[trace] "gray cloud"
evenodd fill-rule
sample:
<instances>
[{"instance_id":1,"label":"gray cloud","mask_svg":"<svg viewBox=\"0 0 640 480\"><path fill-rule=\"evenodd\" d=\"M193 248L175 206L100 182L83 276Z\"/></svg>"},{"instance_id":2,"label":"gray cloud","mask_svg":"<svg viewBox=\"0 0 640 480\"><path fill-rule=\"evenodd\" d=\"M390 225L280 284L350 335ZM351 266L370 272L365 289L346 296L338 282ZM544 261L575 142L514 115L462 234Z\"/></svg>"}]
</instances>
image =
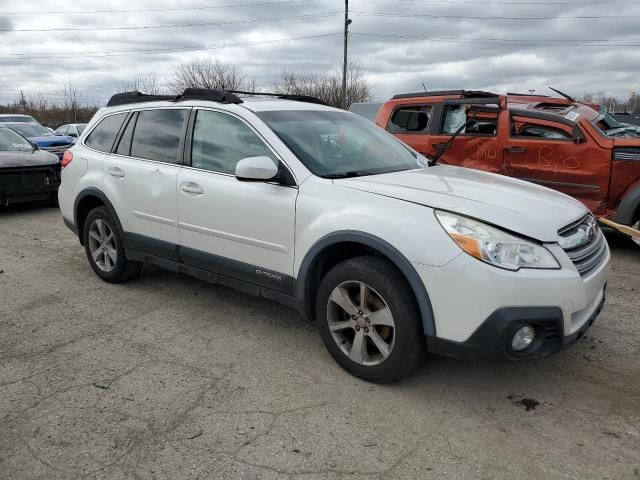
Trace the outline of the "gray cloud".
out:
<instances>
[{"instance_id":1,"label":"gray cloud","mask_svg":"<svg viewBox=\"0 0 640 480\"><path fill-rule=\"evenodd\" d=\"M376 97L383 99L397 92L421 90L424 82L430 89L471 88L505 91L536 89L547 94L547 84L575 94L602 91L622 98L640 87L640 32L637 27L640 17L640 6L627 0L565 5L509 5L492 2L452 4L412 0L351 0L352 11L407 15L402 17L352 14L350 54L363 65ZM0 33L0 66L0 102L13 101L21 89L28 93L57 93L68 79L74 82L86 98L99 102L109 97L119 82L140 74L153 73L164 77L180 63L195 56L210 56L238 64L257 78L258 85L269 88L282 69L329 71L340 65L342 52L342 15L259 22L254 19L290 17L340 11L344 3L333 0L315 0L280 5L138 13L48 14L34 12L51 10L49 1L33 0L19 8L35 13L5 16L5 7L0 8L0 30L14 30ZM165 5L154 0L94 2L60 0L55 6L62 11L115 9L158 9ZM234 24L180 28L125 30L75 30L71 29L234 22L247 22ZM419 15L506 17L552 17L545 20L489 20L454 18L432 18ZM198 0L171 3L169 8L210 5ZM262 44L258 42L325 34L337 35ZM567 16L621 16L617 18L571 19ZM15 30L55 28L61 31L21 32ZM235 47L222 47L233 43L255 44ZM244 0L240 3L261 3L267 0ZM219 5L234 4L228 0L216 0ZM175 51L137 53L150 49ZM106 52L131 52L127 56Z\"/></svg>"}]
</instances>

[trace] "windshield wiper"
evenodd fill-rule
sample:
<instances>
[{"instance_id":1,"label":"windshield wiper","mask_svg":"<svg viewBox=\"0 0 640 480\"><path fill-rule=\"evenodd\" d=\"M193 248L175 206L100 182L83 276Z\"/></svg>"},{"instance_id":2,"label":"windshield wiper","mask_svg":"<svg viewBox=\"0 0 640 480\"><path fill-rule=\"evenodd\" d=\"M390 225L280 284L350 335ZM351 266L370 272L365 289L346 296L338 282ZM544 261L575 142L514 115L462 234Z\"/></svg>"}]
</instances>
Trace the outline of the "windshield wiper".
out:
<instances>
[{"instance_id":1,"label":"windshield wiper","mask_svg":"<svg viewBox=\"0 0 640 480\"><path fill-rule=\"evenodd\" d=\"M433 158L428 161L428 166L431 167L436 165L442 156L450 147L457 136L467 127L473 124L473 120L469 120L459 127L456 131L450 138L448 142L439 150Z\"/></svg>"}]
</instances>

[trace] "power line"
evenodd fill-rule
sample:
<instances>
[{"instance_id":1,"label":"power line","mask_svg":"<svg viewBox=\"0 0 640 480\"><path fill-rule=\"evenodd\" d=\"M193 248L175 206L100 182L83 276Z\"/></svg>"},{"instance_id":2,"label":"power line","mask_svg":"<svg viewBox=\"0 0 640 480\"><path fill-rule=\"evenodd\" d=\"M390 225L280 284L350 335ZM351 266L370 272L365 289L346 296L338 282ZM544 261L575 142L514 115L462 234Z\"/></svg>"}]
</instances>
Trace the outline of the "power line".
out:
<instances>
[{"instance_id":1,"label":"power line","mask_svg":"<svg viewBox=\"0 0 640 480\"><path fill-rule=\"evenodd\" d=\"M162 49L153 49L134 51L113 51L99 52L102 54L90 55L85 55L81 53L63 56L56 56L53 54L29 56L25 55L20 57L0 57L0 60L27 60L46 59L87 58L100 58L107 57L128 56L151 55L161 53L174 53L191 51L210 50L238 47L278 43L300 40L335 36L342 35L342 32L333 33L319 34L295 37L249 42L242 42L194 47L181 47Z\"/></svg>"},{"instance_id":2,"label":"power line","mask_svg":"<svg viewBox=\"0 0 640 480\"><path fill-rule=\"evenodd\" d=\"M607 19L618 18L623 19L640 17L640 15L587 15L565 16L481 16L459 15L441 15L413 13L406 14L398 13L375 12L357 11L353 11L352 13L365 16L393 17L402 18L425 18L448 19L494 20L519 20L532 21L545 20L568 19L579 20L596 19Z\"/></svg>"},{"instance_id":3,"label":"power line","mask_svg":"<svg viewBox=\"0 0 640 480\"><path fill-rule=\"evenodd\" d=\"M309 2L313 0L287 0L283 1L237 4L233 4L210 6L171 8L143 9L104 10L78 11L29 11L0 12L0 15L18 15L59 14L81 14L114 13L133 13L156 12L190 11L197 10L207 10L225 8L249 7L258 6L281 5L306 2Z\"/></svg>"},{"instance_id":4,"label":"power line","mask_svg":"<svg viewBox=\"0 0 640 480\"><path fill-rule=\"evenodd\" d=\"M98 31L143 30L173 28L185 28L209 26L218 26L242 24L247 24L267 22L272 22L313 18L318 18L332 16L343 13L341 12L326 12L320 13L302 15L285 17L277 17L254 19L225 21L221 22L212 22L162 25L134 26L106 27L62 27L39 29L0 29L0 32L48 32L61 31L65 32L72 31Z\"/></svg>"},{"instance_id":5,"label":"power line","mask_svg":"<svg viewBox=\"0 0 640 480\"><path fill-rule=\"evenodd\" d=\"M603 5L601 0L582 1L578 2L556 1L524 1L520 2L514 1L504 1L488 0L484 1L478 0L462 0L458 1L454 0L428 0L428 3L423 0L399 0L403 2L423 2L431 4L478 4L486 6L490 4L507 5L521 5L525 6L529 5L540 6L572 6L579 7L585 5ZM629 1L616 1L615 5L637 5L637 2Z\"/></svg>"},{"instance_id":6,"label":"power line","mask_svg":"<svg viewBox=\"0 0 640 480\"><path fill-rule=\"evenodd\" d=\"M353 35L368 37L374 37L404 39L429 40L439 42L452 43L509 46L553 47L609 47L621 47L625 48L634 47L640 47L640 40L637 40L638 43L629 44L593 43L594 42L619 42L622 40L611 40L607 39L599 40L573 40L573 42L593 42L591 43L563 43L559 44L545 43L555 41L560 42L572 42L572 40L539 40L544 43L536 43L539 41L531 41L515 39L501 39L497 38L493 39L488 38L482 39L474 39L464 40L448 37L419 36L399 34L387 34L359 32L352 32Z\"/></svg>"}]
</instances>

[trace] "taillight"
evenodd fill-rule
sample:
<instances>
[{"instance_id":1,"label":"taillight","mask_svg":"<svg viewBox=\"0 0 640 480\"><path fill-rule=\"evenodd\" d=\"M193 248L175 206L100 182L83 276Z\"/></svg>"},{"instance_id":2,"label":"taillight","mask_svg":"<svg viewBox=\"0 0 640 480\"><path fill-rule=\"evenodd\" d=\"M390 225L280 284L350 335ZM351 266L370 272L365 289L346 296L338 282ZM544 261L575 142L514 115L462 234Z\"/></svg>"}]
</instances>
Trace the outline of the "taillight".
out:
<instances>
[{"instance_id":1,"label":"taillight","mask_svg":"<svg viewBox=\"0 0 640 480\"><path fill-rule=\"evenodd\" d=\"M70 164L73 159L73 155L71 151L70 150L66 150L61 161L61 169L63 169Z\"/></svg>"}]
</instances>

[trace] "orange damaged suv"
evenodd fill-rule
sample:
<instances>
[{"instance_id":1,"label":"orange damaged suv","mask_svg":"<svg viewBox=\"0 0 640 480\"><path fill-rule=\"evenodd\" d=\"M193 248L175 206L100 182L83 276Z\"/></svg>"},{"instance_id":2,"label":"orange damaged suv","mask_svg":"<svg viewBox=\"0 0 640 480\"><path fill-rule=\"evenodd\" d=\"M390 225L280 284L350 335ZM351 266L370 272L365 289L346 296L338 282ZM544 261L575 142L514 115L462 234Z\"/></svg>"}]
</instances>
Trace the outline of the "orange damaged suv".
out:
<instances>
[{"instance_id":1,"label":"orange damaged suv","mask_svg":"<svg viewBox=\"0 0 640 480\"><path fill-rule=\"evenodd\" d=\"M557 98L513 94L497 95L485 92L457 90L396 95L379 108L375 117L375 123L384 128L427 157L439 156L442 163L468 167L497 173L529 181L561 191L581 201L596 215L608 217L620 223L638 228L640 224L640 127L619 123L612 116L569 98Z\"/></svg>"}]
</instances>

